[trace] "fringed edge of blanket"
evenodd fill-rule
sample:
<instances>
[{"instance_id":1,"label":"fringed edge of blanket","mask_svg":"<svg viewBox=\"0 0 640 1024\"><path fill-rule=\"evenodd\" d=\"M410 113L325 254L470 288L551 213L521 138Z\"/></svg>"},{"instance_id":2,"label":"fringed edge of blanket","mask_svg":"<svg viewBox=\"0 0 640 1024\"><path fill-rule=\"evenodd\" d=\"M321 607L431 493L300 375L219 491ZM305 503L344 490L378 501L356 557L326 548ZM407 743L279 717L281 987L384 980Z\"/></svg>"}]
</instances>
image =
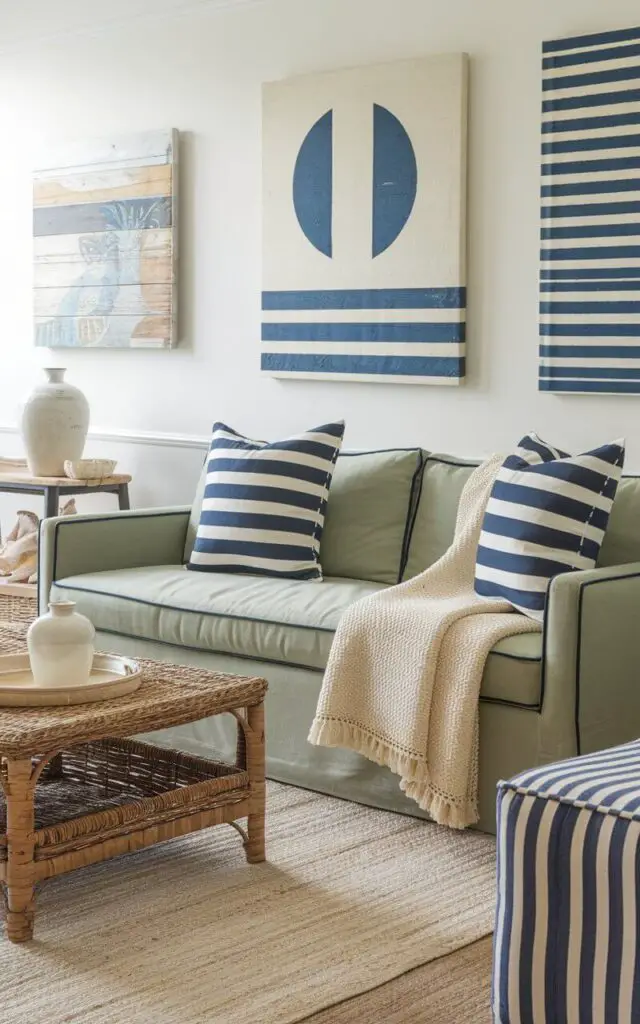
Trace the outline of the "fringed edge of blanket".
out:
<instances>
[{"instance_id":1,"label":"fringed edge of blanket","mask_svg":"<svg viewBox=\"0 0 640 1024\"><path fill-rule=\"evenodd\" d=\"M459 805L437 790L430 781L427 767L414 756L396 750L388 744L368 732L361 726L338 720L330 720L316 717L311 725L308 740L313 745L348 748L400 776L400 788L438 824L457 829L463 829L475 823L479 818L477 801L469 798Z\"/></svg>"}]
</instances>

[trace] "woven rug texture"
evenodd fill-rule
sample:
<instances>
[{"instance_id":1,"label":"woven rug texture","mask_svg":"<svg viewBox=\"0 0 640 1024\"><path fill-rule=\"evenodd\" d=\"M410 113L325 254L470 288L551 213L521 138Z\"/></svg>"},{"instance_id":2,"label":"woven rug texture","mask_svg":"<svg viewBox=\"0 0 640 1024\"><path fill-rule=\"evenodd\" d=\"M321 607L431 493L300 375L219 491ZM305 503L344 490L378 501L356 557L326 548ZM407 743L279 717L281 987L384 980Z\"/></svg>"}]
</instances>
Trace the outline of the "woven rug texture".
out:
<instances>
[{"instance_id":1,"label":"woven rug texture","mask_svg":"<svg viewBox=\"0 0 640 1024\"><path fill-rule=\"evenodd\" d=\"M267 799L267 864L247 866L238 834L227 826L210 829L42 883L38 889L34 941L16 947L0 937L0 1018L3 1024L289 1024L356 1024L446 1024L488 1021L490 942L494 910L495 843L492 838L471 832L460 832L271 782ZM35 603L0 598L0 622L33 617Z\"/></svg>"},{"instance_id":2,"label":"woven rug texture","mask_svg":"<svg viewBox=\"0 0 640 1024\"><path fill-rule=\"evenodd\" d=\"M0 938L0 1001L3 1024L123 1024L294 1024L322 1009L369 990L409 970L476 941L492 931L494 895L494 842L482 834L458 833L427 823L272 783L268 811L268 864L247 866L237 832L224 825L42 883L38 891L34 941L17 947Z\"/></svg>"}]
</instances>

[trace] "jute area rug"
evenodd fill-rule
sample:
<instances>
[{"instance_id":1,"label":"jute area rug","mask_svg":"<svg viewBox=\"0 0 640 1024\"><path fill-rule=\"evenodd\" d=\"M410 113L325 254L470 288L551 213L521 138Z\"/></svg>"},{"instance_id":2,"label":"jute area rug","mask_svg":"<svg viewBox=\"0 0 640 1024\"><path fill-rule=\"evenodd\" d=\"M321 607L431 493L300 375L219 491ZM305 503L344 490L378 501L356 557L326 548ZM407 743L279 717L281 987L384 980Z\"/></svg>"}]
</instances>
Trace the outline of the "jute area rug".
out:
<instances>
[{"instance_id":1,"label":"jute area rug","mask_svg":"<svg viewBox=\"0 0 640 1024\"><path fill-rule=\"evenodd\" d=\"M431 824L271 783L268 810L268 864L247 866L237 832L224 825L45 882L38 892L35 940L17 947L0 938L0 1013L3 1024L227 1024L289 1024L308 1020L324 1009L318 1021L328 1022L335 1003L338 1022L351 997L377 989L387 981L473 943L492 931L494 902L494 841L479 834L453 832ZM428 991L421 1020L461 1021L459 1015L430 1016ZM444 970L433 974L434 996L441 1004ZM359 1020L381 1024L374 1000Z\"/></svg>"}]
</instances>

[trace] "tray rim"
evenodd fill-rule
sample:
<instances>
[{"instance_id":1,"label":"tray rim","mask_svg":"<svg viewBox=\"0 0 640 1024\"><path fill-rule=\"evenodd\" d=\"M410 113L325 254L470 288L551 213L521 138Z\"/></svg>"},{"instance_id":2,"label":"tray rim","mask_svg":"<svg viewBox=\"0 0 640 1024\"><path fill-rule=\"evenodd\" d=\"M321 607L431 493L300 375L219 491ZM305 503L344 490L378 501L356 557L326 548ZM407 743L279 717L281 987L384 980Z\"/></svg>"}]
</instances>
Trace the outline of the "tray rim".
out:
<instances>
[{"instance_id":1,"label":"tray rim","mask_svg":"<svg viewBox=\"0 0 640 1024\"><path fill-rule=\"evenodd\" d=\"M28 696L35 702L38 697L60 696L62 705L70 703L67 695L77 696L87 694L96 694L96 700L103 690L121 689L125 684L126 690L121 695L134 691L141 684L142 670L140 664L134 659L120 655L95 652L92 669L113 672L113 678L97 678L81 684L66 684L62 686L38 686L4 682L4 678L11 673L31 670L29 655L26 653L0 654L0 707L3 706L2 700L4 696L14 698L20 695Z\"/></svg>"}]
</instances>

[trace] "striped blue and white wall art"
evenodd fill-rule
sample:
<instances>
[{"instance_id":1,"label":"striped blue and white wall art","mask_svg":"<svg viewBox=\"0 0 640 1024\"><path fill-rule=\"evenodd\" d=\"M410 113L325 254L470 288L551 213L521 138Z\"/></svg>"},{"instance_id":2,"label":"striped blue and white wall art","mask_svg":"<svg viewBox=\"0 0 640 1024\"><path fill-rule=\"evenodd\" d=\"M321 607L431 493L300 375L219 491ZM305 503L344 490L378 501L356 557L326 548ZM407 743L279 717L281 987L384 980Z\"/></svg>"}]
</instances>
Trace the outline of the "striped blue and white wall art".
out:
<instances>
[{"instance_id":1,"label":"striped blue and white wall art","mask_svg":"<svg viewBox=\"0 0 640 1024\"><path fill-rule=\"evenodd\" d=\"M570 393L640 393L640 27L551 41L543 45L543 116L542 177L540 390Z\"/></svg>"},{"instance_id":2,"label":"striped blue and white wall art","mask_svg":"<svg viewBox=\"0 0 640 1024\"><path fill-rule=\"evenodd\" d=\"M398 62L271 83L264 87L263 230L262 371L272 376L419 383L456 384L465 376L465 228L467 63L464 54Z\"/></svg>"}]
</instances>

